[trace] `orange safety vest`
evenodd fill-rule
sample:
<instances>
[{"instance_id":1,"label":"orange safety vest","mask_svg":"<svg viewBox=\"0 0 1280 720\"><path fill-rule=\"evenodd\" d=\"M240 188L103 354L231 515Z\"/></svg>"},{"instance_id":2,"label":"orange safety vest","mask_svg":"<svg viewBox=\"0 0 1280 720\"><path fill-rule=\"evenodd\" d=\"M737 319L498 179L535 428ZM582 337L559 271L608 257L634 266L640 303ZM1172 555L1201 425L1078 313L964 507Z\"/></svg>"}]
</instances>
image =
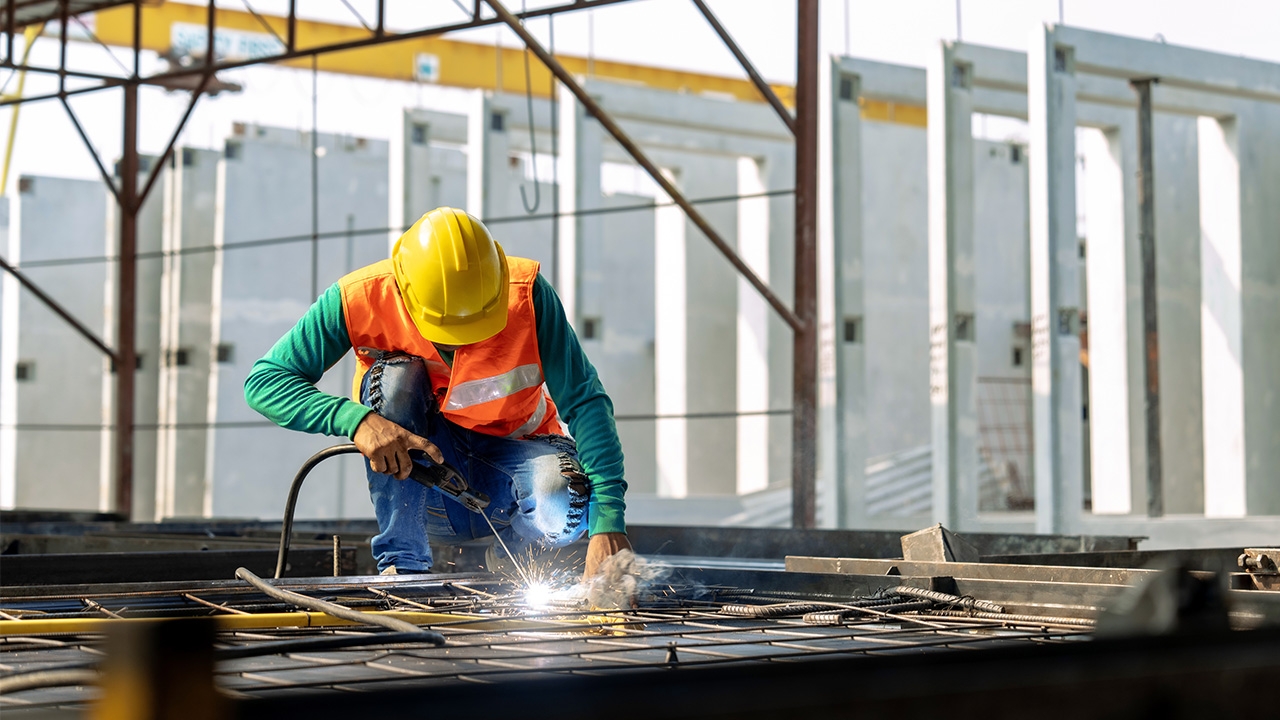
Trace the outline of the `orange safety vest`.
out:
<instances>
[{"instance_id":1,"label":"orange safety vest","mask_svg":"<svg viewBox=\"0 0 1280 720\"><path fill-rule=\"evenodd\" d=\"M544 434L568 435L545 386L537 340L532 291L540 263L522 258L508 257L510 290L507 325L496 335L481 342L457 348L451 366L444 362L433 344L419 334L401 299L390 258L350 273L339 280L346 324L352 347L356 349L357 365L353 383L353 397L359 402L362 378L383 352L401 351L424 359L438 406L446 419L460 426L492 436L516 438Z\"/></svg>"}]
</instances>

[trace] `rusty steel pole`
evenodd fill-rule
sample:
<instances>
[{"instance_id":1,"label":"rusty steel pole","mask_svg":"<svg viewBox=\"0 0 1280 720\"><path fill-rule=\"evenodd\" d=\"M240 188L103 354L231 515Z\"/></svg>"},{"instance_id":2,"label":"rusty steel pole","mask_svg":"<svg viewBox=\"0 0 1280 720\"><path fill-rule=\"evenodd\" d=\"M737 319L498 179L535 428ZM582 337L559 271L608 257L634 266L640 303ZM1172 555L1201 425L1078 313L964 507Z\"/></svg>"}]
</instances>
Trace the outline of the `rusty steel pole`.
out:
<instances>
[{"instance_id":1,"label":"rusty steel pole","mask_svg":"<svg viewBox=\"0 0 1280 720\"><path fill-rule=\"evenodd\" d=\"M138 110L138 84L130 83L124 86L124 124L122 159L120 165L120 189L119 198L120 226L117 301L115 446L116 511L128 519L132 519L133 455L136 368L137 364L136 341L136 269L139 158L137 144Z\"/></svg>"},{"instance_id":2,"label":"rusty steel pole","mask_svg":"<svg viewBox=\"0 0 1280 720\"><path fill-rule=\"evenodd\" d=\"M794 528L812 528L816 526L817 393L818 356L817 317L817 236L819 69L819 0L798 0L796 109L795 248L795 312L801 322L795 330L793 351L792 522Z\"/></svg>"},{"instance_id":3,"label":"rusty steel pole","mask_svg":"<svg viewBox=\"0 0 1280 720\"><path fill-rule=\"evenodd\" d=\"M1132 85L1138 96L1138 143L1139 159L1138 194L1142 272L1142 294L1145 366L1145 408L1147 487L1147 513L1150 518L1164 515L1159 375L1158 315L1156 267L1154 173L1151 89L1156 80L1149 78L1131 81Z\"/></svg>"}]
</instances>

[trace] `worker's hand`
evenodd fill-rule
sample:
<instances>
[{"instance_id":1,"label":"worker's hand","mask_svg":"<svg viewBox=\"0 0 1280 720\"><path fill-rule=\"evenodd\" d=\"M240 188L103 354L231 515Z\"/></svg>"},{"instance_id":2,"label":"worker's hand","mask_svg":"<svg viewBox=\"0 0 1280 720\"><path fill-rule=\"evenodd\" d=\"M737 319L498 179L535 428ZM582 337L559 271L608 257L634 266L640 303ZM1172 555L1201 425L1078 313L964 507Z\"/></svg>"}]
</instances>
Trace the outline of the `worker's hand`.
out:
<instances>
[{"instance_id":1,"label":"worker's hand","mask_svg":"<svg viewBox=\"0 0 1280 720\"><path fill-rule=\"evenodd\" d=\"M632 549L626 534L619 532L598 533L589 539L585 564L584 580L589 581L597 575L601 564L607 558L624 549Z\"/></svg>"},{"instance_id":2,"label":"worker's hand","mask_svg":"<svg viewBox=\"0 0 1280 720\"><path fill-rule=\"evenodd\" d=\"M397 424L371 411L360 423L352 439L358 450L369 459L371 468L374 472L389 474L401 480L407 479L412 468L412 460L408 451L417 450L425 452L434 462L443 463L443 457L438 447L426 439L414 434Z\"/></svg>"}]
</instances>

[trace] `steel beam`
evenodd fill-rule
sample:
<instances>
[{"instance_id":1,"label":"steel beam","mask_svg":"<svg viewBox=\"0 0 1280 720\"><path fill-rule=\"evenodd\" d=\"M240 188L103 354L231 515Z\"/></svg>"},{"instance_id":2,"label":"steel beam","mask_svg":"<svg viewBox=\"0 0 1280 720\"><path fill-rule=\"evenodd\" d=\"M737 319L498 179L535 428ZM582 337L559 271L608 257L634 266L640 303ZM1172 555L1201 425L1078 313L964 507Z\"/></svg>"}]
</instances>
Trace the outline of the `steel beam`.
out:
<instances>
[{"instance_id":1,"label":"steel beam","mask_svg":"<svg viewBox=\"0 0 1280 720\"><path fill-rule=\"evenodd\" d=\"M119 202L120 226L117 295L117 351L115 395L115 453L116 511L129 519L132 515L133 449L136 371L137 360L136 341L137 230L139 157L137 143L138 117L138 87L135 83L124 86L124 118Z\"/></svg>"},{"instance_id":2,"label":"steel beam","mask_svg":"<svg viewBox=\"0 0 1280 720\"><path fill-rule=\"evenodd\" d=\"M578 99L592 116L596 118L606 130L672 199L738 271L769 303L790 326L798 331L804 323L737 254L684 195L661 171L613 119L585 90L577 81L524 27L516 16L509 12L499 0L485 0L501 21L506 23L522 40L526 45Z\"/></svg>"},{"instance_id":3,"label":"steel beam","mask_svg":"<svg viewBox=\"0 0 1280 720\"><path fill-rule=\"evenodd\" d=\"M116 358L115 352L60 304L48 295L36 284L2 257L0 257L0 268L10 273L40 301L72 327L87 340L110 358L114 365Z\"/></svg>"},{"instance_id":4,"label":"steel beam","mask_svg":"<svg viewBox=\"0 0 1280 720\"><path fill-rule=\"evenodd\" d=\"M749 59L736 43L732 36L713 13L704 0L692 0L716 33L739 62L753 83L761 94L775 110L791 132L796 135L797 129L796 120L791 114L773 90L758 72Z\"/></svg>"},{"instance_id":5,"label":"steel beam","mask_svg":"<svg viewBox=\"0 0 1280 720\"><path fill-rule=\"evenodd\" d=\"M792 525L797 528L813 528L816 524L817 408L818 367L817 252L819 101L819 0L798 0L796 111L795 254L795 305L799 323L794 325L793 351L792 498Z\"/></svg>"},{"instance_id":6,"label":"steel beam","mask_svg":"<svg viewBox=\"0 0 1280 720\"><path fill-rule=\"evenodd\" d=\"M1155 207L1153 140L1151 91L1156 79L1148 78L1130 82L1138 96L1138 193L1142 287L1143 327L1145 362L1144 369L1147 487L1147 516L1158 517L1164 515L1164 498L1162 476L1162 453L1160 413L1158 318L1155 231Z\"/></svg>"}]
</instances>

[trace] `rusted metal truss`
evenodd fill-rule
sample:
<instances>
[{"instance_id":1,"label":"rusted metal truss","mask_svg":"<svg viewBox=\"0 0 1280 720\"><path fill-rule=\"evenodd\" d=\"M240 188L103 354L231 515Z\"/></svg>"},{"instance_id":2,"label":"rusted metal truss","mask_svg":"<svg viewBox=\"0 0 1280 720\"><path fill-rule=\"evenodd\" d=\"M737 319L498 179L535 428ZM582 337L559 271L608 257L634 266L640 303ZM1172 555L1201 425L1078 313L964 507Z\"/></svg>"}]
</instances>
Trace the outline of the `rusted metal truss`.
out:
<instances>
[{"instance_id":1,"label":"rusted metal truss","mask_svg":"<svg viewBox=\"0 0 1280 720\"><path fill-rule=\"evenodd\" d=\"M473 0L469 19L395 33L385 30L386 0L377 0L374 25L357 16L370 35L361 39L298 48L296 0L289 3L282 53L246 59L218 60L214 48L219 19L214 1L208 1L206 16L207 49L201 62L148 75L140 73L143 0L130 3L78 0L7 0L2 15L9 48L1 67L58 75L59 91L38 96L0 100L0 106L56 99L63 105L99 169L120 210L119 267L116 368L130 368L136 364L137 215L202 94L216 84L215 75L221 71L357 49L498 24L509 26L636 160L793 330L793 521L796 527L814 527L816 488L817 324L816 223L817 212L818 0L798 0L796 114L792 116L704 2L694 0L700 12L741 63L747 75L796 136L795 295L793 306L774 293L674 184L665 178L647 156L522 24L528 18L592 9L631 0L572 0L514 13L497 0ZM67 66L68 23L79 14L121 4L133 4L133 70L124 75L76 70ZM138 87L191 88L191 100L159 160L139 187L137 133ZM71 97L121 87L124 94L124 135L119 177L115 179L97 153L67 100ZM117 511L128 516L132 508L134 373L116 372L115 465ZM16 64L12 40L19 26L59 19L61 55L57 68ZM93 81L83 87L68 87L68 78Z\"/></svg>"}]
</instances>

